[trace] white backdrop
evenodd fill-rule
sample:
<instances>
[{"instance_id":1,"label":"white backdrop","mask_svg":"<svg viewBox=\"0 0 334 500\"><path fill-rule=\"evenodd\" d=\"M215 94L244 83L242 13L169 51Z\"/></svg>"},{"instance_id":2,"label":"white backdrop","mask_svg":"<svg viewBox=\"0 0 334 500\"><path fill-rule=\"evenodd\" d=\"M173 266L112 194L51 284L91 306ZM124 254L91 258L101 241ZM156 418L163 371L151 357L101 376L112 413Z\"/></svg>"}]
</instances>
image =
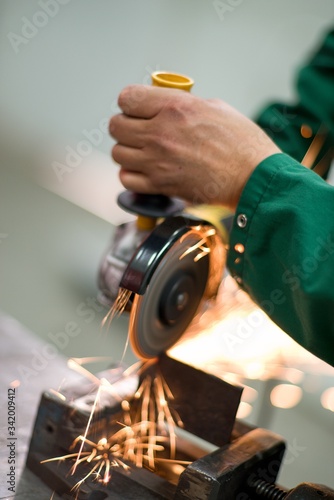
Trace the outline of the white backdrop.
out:
<instances>
[{"instance_id":1,"label":"white backdrop","mask_svg":"<svg viewBox=\"0 0 334 500\"><path fill-rule=\"evenodd\" d=\"M294 71L318 42L334 19L334 0L280 0L109 0L0 0L1 57L0 103L1 117L12 116L18 129L36 130L51 138L56 135L67 141L80 139L84 129L90 130L115 111L114 103L120 90L129 83L148 82L150 71L157 69L183 72L193 77L196 83L193 92L204 97L221 97L251 117L269 99L288 98L292 95ZM110 142L106 136L101 148L107 151L110 147Z\"/></svg>"}]
</instances>

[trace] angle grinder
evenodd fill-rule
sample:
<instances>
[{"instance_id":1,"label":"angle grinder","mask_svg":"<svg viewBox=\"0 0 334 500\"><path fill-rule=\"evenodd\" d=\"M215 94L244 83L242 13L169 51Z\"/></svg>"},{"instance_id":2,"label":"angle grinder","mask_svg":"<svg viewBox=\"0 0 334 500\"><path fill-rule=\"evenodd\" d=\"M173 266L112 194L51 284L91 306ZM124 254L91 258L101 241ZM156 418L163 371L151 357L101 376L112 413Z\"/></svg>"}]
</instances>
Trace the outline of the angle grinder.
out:
<instances>
[{"instance_id":1,"label":"angle grinder","mask_svg":"<svg viewBox=\"0 0 334 500\"><path fill-rule=\"evenodd\" d=\"M216 207L203 207L187 208L181 200L160 195L149 195L125 191L119 195L117 202L126 211L136 214L137 218L135 222L123 224L117 228L112 244L102 262L99 272L100 301L107 306L112 306L116 299L120 289L130 290L131 295L126 309L130 312L129 331L130 343L135 354L142 359L148 359L156 357L170 348L188 328L207 301L215 298L222 279L226 258L225 253L226 232L221 222L222 218L228 221L232 217L225 209ZM194 82L190 78L174 73L157 72L152 74L153 85L190 90Z\"/></svg>"}]
</instances>

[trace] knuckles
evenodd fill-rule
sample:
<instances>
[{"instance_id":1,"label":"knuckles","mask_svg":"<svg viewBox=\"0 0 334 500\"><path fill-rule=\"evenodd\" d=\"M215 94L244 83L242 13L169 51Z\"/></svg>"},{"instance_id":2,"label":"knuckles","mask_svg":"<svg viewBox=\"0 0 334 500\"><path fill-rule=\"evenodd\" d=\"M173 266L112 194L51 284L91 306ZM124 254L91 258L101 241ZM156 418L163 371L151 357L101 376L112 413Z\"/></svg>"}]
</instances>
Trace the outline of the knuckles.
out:
<instances>
[{"instance_id":1,"label":"knuckles","mask_svg":"<svg viewBox=\"0 0 334 500\"><path fill-rule=\"evenodd\" d=\"M182 124L186 124L192 114L192 104L195 98L189 94L180 91L178 95L168 100L165 104L163 108L163 112L166 116L166 118Z\"/></svg>"},{"instance_id":2,"label":"knuckles","mask_svg":"<svg viewBox=\"0 0 334 500\"><path fill-rule=\"evenodd\" d=\"M159 114L147 122L145 133L145 141L147 146L155 151L174 156L177 152L180 137L185 130L191 129L193 118L193 111L192 106L193 100L192 96L180 91L180 95L173 96L165 102Z\"/></svg>"}]
</instances>

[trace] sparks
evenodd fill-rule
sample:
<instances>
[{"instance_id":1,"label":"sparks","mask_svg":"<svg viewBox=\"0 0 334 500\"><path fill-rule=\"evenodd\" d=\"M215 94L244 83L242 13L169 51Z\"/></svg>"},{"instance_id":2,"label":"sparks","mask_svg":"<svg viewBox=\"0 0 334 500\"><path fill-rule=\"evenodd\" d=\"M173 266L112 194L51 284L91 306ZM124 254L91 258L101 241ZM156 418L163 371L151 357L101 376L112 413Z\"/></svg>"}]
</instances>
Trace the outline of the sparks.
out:
<instances>
[{"instance_id":1,"label":"sparks","mask_svg":"<svg viewBox=\"0 0 334 500\"><path fill-rule=\"evenodd\" d=\"M131 291L123 288L120 288L117 296L114 302L109 311L106 315L102 321L102 328L107 323L109 327L114 318L120 316L124 311L127 305L132 293Z\"/></svg>"},{"instance_id":2,"label":"sparks","mask_svg":"<svg viewBox=\"0 0 334 500\"><path fill-rule=\"evenodd\" d=\"M107 324L108 329L112 322L115 317L119 317L124 311L130 299L132 292L124 288L119 288L118 294L115 300L110 309L106 315L102 320L101 327L103 327ZM123 351L120 363L122 363L125 357L126 352L129 344L129 334L127 337Z\"/></svg>"},{"instance_id":3,"label":"sparks","mask_svg":"<svg viewBox=\"0 0 334 500\"><path fill-rule=\"evenodd\" d=\"M108 440L106 437L101 438L97 443L84 436L80 435L73 442L70 448L75 448L78 443L81 443L79 451L62 456L49 459L43 461L40 463L45 463L55 461L62 461L70 459L75 459L75 462L70 471L73 475L78 465L83 464L83 463L92 464L92 467L88 473L73 486L72 491L78 490L83 483L90 477L94 475L96 480L104 484L108 483L110 479L110 471L111 467L121 467L125 470L129 470L129 466L122 461L118 452L117 442L112 438ZM85 445L85 450L82 449Z\"/></svg>"},{"instance_id":4,"label":"sparks","mask_svg":"<svg viewBox=\"0 0 334 500\"><path fill-rule=\"evenodd\" d=\"M89 418L87 424L80 448L78 454L77 458L72 470L72 476L75 472L78 464L79 464L82 451L83 451L83 447L88 433L93 416L98 402L102 385L100 385L97 391L96 395Z\"/></svg>"},{"instance_id":5,"label":"sparks","mask_svg":"<svg viewBox=\"0 0 334 500\"><path fill-rule=\"evenodd\" d=\"M201 239L196 243L188 248L179 258L181 260L187 255L191 254L197 250L201 250L194 256L194 262L198 262L202 258L210 253L211 247L210 238L216 235L216 228L208 228L203 234L203 226L198 229L196 228L191 230L182 237L181 238L181 244L189 235L193 234L201 236Z\"/></svg>"},{"instance_id":6,"label":"sparks","mask_svg":"<svg viewBox=\"0 0 334 500\"><path fill-rule=\"evenodd\" d=\"M78 362L78 358L69 358L67 362L67 366L72 370L82 375L89 380L90 380L95 384L100 385L100 379L85 368L84 368L80 362Z\"/></svg>"},{"instance_id":7,"label":"sparks","mask_svg":"<svg viewBox=\"0 0 334 500\"><path fill-rule=\"evenodd\" d=\"M70 469L72 476L82 464L91 467L73 487L72 491L78 493L82 484L91 478L105 485L109 483L112 476L112 468L121 467L126 471L130 470L129 462L140 468L145 467L154 471L160 462L167 461L172 463L188 465L189 462L181 462L176 459L176 427L182 427L183 423L177 412L170 407L169 403L174 399L171 391L161 373L155 370L153 374L143 375L142 381L131 401L125 398L121 402L121 413L117 422L112 422L110 430L115 429L111 434L103 436L95 442L90 436L93 418L99 403L100 391L108 387L105 380L101 379L84 433L76 437L69 448L70 453L45 460L41 463L70 460L74 462ZM128 369L129 374L136 370L141 371L150 366L152 362L144 363L140 362ZM77 446L79 451L73 451Z\"/></svg>"}]
</instances>

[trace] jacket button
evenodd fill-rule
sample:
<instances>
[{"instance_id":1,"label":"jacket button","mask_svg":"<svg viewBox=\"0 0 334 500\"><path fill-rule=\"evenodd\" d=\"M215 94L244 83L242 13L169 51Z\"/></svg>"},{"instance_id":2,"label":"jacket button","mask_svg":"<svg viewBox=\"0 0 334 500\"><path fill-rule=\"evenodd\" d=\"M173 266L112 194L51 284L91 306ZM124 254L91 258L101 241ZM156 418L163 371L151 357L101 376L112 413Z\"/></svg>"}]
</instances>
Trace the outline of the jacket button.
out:
<instances>
[{"instance_id":1,"label":"jacket button","mask_svg":"<svg viewBox=\"0 0 334 500\"><path fill-rule=\"evenodd\" d=\"M239 214L237 217L237 225L241 228L242 228L246 227L247 223L247 216L244 214Z\"/></svg>"}]
</instances>

